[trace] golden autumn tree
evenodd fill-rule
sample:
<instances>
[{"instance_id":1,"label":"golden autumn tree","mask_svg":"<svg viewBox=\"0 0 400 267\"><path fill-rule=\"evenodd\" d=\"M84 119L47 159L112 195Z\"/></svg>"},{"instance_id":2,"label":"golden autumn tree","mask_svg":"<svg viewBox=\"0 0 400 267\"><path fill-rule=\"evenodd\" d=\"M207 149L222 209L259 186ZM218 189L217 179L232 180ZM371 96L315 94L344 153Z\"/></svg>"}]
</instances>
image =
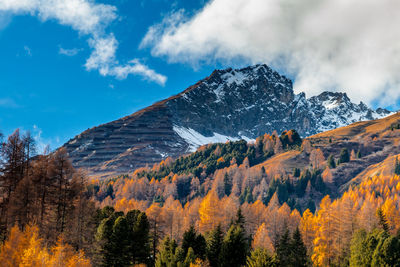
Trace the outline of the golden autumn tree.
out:
<instances>
[{"instance_id":1,"label":"golden autumn tree","mask_svg":"<svg viewBox=\"0 0 400 267\"><path fill-rule=\"evenodd\" d=\"M199 223L200 230L203 232L209 231L217 227L220 222L220 210L219 199L217 193L213 190L212 190L208 192L208 193L201 203L199 209L200 222Z\"/></svg>"},{"instance_id":2,"label":"golden autumn tree","mask_svg":"<svg viewBox=\"0 0 400 267\"><path fill-rule=\"evenodd\" d=\"M308 209L304 211L304 212L300 222L300 226L299 228L301 232L303 240L309 254L313 251L313 243L317 229L316 219L309 209Z\"/></svg>"},{"instance_id":3,"label":"golden autumn tree","mask_svg":"<svg viewBox=\"0 0 400 267\"><path fill-rule=\"evenodd\" d=\"M314 246L312 258L314 265L319 266L329 266L333 263L335 255L334 250L333 243L333 239L335 235L335 220L332 209L331 204L332 204L329 195L325 196L320 203L320 210L319 210L316 218L317 224L317 229L313 243Z\"/></svg>"},{"instance_id":4,"label":"golden autumn tree","mask_svg":"<svg viewBox=\"0 0 400 267\"><path fill-rule=\"evenodd\" d=\"M8 267L13 267L17 266L22 267L40 267L44 266L55 267L61 266L72 267L90 267L91 265L89 259L87 259L82 251L76 252L71 246L67 244L60 238L56 245L49 250L44 245L42 240L39 236L39 230L37 226L31 226L27 225L24 231L20 231L16 225L11 230L8 238L1 248L0 253L0 258L1 266Z\"/></svg>"},{"instance_id":5,"label":"golden autumn tree","mask_svg":"<svg viewBox=\"0 0 400 267\"><path fill-rule=\"evenodd\" d=\"M252 244L253 249L260 248L266 249L271 252L274 252L274 246L269 235L268 230L264 222L258 228L256 232L255 233L254 238Z\"/></svg>"},{"instance_id":6,"label":"golden autumn tree","mask_svg":"<svg viewBox=\"0 0 400 267\"><path fill-rule=\"evenodd\" d=\"M36 227L27 226L24 232L21 232L17 226L11 228L9 236L1 248L0 253L0 261L4 267L8 267L19 266L22 262L22 258L24 254L25 250L27 250L32 242L31 243L31 239L38 240L38 228Z\"/></svg>"}]
</instances>

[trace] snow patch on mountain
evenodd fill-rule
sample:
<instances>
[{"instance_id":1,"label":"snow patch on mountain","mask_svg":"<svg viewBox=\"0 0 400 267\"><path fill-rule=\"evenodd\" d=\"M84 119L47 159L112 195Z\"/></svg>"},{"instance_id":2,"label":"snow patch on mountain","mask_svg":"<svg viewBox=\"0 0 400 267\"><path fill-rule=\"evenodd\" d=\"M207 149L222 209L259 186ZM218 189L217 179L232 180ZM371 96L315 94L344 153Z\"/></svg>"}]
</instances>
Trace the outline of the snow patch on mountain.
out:
<instances>
[{"instance_id":1,"label":"snow patch on mountain","mask_svg":"<svg viewBox=\"0 0 400 267\"><path fill-rule=\"evenodd\" d=\"M189 144L189 151L192 152L196 151L199 146L208 144L213 143L224 143L228 141L237 141L242 139L248 142L250 142L254 141L254 140L245 136L241 136L240 138L236 137L232 137L213 132L213 136L205 136L201 134L195 130L190 128L181 127L176 125L172 127L174 131Z\"/></svg>"}]
</instances>

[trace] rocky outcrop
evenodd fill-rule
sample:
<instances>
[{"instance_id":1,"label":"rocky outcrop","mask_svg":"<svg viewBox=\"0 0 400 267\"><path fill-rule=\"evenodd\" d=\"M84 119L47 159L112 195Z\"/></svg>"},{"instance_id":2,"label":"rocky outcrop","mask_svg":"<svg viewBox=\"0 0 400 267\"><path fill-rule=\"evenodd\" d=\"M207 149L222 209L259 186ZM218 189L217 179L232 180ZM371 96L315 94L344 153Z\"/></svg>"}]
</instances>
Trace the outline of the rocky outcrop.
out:
<instances>
[{"instance_id":1,"label":"rocky outcrop","mask_svg":"<svg viewBox=\"0 0 400 267\"><path fill-rule=\"evenodd\" d=\"M200 145L208 143L242 139L251 140L267 132L295 129L303 136L307 136L362 120L376 119L389 115L389 111L383 109L373 110L362 103L358 104L352 103L346 94L327 92L307 99L304 93L295 94L290 80L274 71L264 64L240 69L215 70L210 76L190 87L181 93L121 119L90 129L73 138L64 145L76 167L83 167L94 173L108 172L125 173L148 164L152 164L168 157L176 157L194 150Z\"/></svg>"}]
</instances>

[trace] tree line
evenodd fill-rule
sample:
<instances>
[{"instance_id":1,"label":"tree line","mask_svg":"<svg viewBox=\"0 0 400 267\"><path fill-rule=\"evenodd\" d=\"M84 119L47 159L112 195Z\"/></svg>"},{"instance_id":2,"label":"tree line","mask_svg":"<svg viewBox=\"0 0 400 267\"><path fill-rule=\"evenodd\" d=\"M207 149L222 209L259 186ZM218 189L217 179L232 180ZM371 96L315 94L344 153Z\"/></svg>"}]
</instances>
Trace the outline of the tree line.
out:
<instances>
[{"instance_id":1,"label":"tree line","mask_svg":"<svg viewBox=\"0 0 400 267\"><path fill-rule=\"evenodd\" d=\"M0 258L6 266L18 266L27 263L50 266L131 266L136 265L159 266L392 266L399 265L398 251L400 219L399 204L400 178L397 174L398 164L397 157L393 157L393 175L371 177L362 181L359 186L350 188L339 198L331 200L322 185L331 183L330 170L321 151L311 148L304 142L300 152L310 159L310 167L303 170L295 170L287 178L277 169L250 165L245 158L240 166L235 163L203 177L195 177L190 174L171 174L161 180L123 176L101 183L96 181L88 183L84 173L74 169L65 150L60 149L52 153L35 155L34 143L28 134L21 135L17 130L1 144L0 200L2 245L0 251ZM353 157L345 150L339 157L341 165ZM301 203L289 203L297 194L302 194ZM309 200L322 198L319 204L313 202L313 209L307 207ZM216 146L212 153L219 152Z\"/></svg>"}]
</instances>

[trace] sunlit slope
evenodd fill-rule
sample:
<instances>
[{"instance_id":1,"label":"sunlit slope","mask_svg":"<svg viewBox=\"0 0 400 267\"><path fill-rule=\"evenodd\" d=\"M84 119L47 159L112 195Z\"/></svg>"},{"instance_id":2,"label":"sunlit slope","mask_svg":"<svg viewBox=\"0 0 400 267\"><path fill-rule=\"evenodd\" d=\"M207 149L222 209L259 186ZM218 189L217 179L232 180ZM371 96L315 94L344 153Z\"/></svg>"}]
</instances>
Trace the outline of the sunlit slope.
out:
<instances>
[{"instance_id":1,"label":"sunlit slope","mask_svg":"<svg viewBox=\"0 0 400 267\"><path fill-rule=\"evenodd\" d=\"M333 182L330 186L333 195L339 196L343 191L347 189L349 184L358 184L366 177L374 176L375 174L392 175L394 166L394 155L400 154L400 128L400 112L388 117L377 120L359 122L343 127L318 134L307 138L312 145L311 150L320 149L323 153L326 160L331 154L336 161L343 149L347 149L350 154L353 150L353 155L359 151L362 157L358 158L352 157L349 162L341 164L330 170L333 177ZM280 172L291 173L294 168L304 169L310 167L310 154L303 151L287 151L274 156L259 165L264 167L265 171L270 174L280 174Z\"/></svg>"}]
</instances>

